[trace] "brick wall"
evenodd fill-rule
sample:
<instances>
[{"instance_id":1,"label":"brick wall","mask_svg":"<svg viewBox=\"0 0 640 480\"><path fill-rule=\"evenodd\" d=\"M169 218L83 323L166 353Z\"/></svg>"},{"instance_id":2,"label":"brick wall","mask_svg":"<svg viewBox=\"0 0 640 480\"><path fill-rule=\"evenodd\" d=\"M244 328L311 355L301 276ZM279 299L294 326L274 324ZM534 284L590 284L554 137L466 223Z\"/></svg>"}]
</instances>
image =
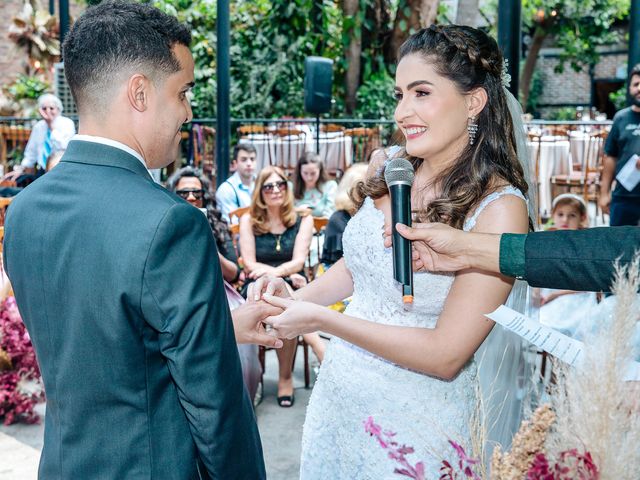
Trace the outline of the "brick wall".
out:
<instances>
[{"instance_id":1,"label":"brick wall","mask_svg":"<svg viewBox=\"0 0 640 480\"><path fill-rule=\"evenodd\" d=\"M8 31L14 17L22 10L24 0L0 0L0 86L9 83L15 79L18 74L24 72L26 58L26 54L23 49L18 49L15 44L8 37ZM72 18L76 18L86 6L78 1L70 0L70 14ZM41 0L41 5L48 8L48 0ZM56 0L56 12L58 3Z\"/></svg>"},{"instance_id":2,"label":"brick wall","mask_svg":"<svg viewBox=\"0 0 640 480\"><path fill-rule=\"evenodd\" d=\"M580 72L575 72L567 62L562 73L557 73L553 70L559 63L556 49L548 49L542 51L535 68L542 73L543 92L538 103L545 104L591 104L591 77L587 66ZM626 50L626 46L621 46L615 49L609 49L601 53L600 61L595 67L593 74L593 79L610 78L616 78L616 69L627 62L627 52L619 53L623 50Z\"/></svg>"},{"instance_id":3,"label":"brick wall","mask_svg":"<svg viewBox=\"0 0 640 480\"><path fill-rule=\"evenodd\" d=\"M11 20L21 9L23 4L23 0L4 0L0 5L0 85L8 83L19 73L24 72L24 66L23 64L25 56L8 37L8 31L11 24Z\"/></svg>"}]
</instances>

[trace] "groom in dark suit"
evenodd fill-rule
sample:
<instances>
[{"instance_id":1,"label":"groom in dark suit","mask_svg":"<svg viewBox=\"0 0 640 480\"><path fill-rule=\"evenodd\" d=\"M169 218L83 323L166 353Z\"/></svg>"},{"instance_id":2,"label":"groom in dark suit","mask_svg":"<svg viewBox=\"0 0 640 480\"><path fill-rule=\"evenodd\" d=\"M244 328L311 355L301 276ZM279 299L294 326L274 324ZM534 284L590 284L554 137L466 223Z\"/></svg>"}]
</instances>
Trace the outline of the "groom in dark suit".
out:
<instances>
[{"instance_id":1,"label":"groom in dark suit","mask_svg":"<svg viewBox=\"0 0 640 480\"><path fill-rule=\"evenodd\" d=\"M244 390L236 341L282 345L259 330L260 320L270 314L270 308L256 304L234 311L233 323L226 300L215 243L204 214L152 181L148 169L164 167L177 157L182 124L192 119L187 93L194 83L194 63L189 50L190 32L175 19L147 5L109 1L88 9L76 22L64 45L65 72L80 114L80 134L71 141L60 164L21 193L12 204L6 220L5 264L20 310L33 341L42 372L47 398L44 445L38 476L43 479L260 479L265 477L261 445L251 404Z\"/></svg>"}]
</instances>

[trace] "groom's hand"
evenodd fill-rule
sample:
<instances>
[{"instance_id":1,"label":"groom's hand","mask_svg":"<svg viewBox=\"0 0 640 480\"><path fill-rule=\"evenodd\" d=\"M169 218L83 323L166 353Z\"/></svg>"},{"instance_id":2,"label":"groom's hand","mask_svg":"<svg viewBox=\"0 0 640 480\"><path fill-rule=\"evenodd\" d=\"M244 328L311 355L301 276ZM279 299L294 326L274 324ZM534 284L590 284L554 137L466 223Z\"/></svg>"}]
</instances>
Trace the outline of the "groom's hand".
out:
<instances>
[{"instance_id":1,"label":"groom's hand","mask_svg":"<svg viewBox=\"0 0 640 480\"><path fill-rule=\"evenodd\" d=\"M284 298L293 298L293 291L291 288L282 278L267 275L259 278L248 287L247 299L251 302L260 300L263 294L266 294Z\"/></svg>"},{"instance_id":2,"label":"groom's hand","mask_svg":"<svg viewBox=\"0 0 640 480\"><path fill-rule=\"evenodd\" d=\"M237 343L249 343L266 346L267 347L280 348L283 344L282 340L266 332L263 320L270 316L279 315L284 310L281 308L262 301L256 302L248 302L240 306L232 311L232 316Z\"/></svg>"}]
</instances>

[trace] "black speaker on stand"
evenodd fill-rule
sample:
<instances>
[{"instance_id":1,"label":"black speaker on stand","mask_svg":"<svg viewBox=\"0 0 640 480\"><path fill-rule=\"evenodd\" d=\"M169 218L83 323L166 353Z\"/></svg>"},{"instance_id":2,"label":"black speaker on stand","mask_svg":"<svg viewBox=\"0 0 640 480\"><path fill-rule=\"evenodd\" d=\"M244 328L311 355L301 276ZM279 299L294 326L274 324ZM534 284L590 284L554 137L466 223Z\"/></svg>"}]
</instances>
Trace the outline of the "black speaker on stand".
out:
<instances>
[{"instance_id":1,"label":"black speaker on stand","mask_svg":"<svg viewBox=\"0 0 640 480\"><path fill-rule=\"evenodd\" d=\"M320 121L320 114L329 112L331 108L332 89L333 77L333 61L329 58L310 56L305 59L304 96L305 111L316 115L316 153L319 153Z\"/></svg>"}]
</instances>

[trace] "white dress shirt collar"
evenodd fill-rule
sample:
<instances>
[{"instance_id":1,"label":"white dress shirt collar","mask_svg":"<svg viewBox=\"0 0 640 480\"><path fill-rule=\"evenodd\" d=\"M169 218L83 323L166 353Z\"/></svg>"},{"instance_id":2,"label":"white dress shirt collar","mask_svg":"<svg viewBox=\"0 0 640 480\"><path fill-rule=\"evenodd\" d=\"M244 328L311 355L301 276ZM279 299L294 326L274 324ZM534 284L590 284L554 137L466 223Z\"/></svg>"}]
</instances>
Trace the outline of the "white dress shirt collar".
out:
<instances>
[{"instance_id":1,"label":"white dress shirt collar","mask_svg":"<svg viewBox=\"0 0 640 480\"><path fill-rule=\"evenodd\" d=\"M120 142L110 139L104 137L87 135L81 134L76 134L71 140L90 142L97 143L117 148L126 152L138 159L143 165L148 172L149 170L141 154L130 147Z\"/></svg>"}]
</instances>

